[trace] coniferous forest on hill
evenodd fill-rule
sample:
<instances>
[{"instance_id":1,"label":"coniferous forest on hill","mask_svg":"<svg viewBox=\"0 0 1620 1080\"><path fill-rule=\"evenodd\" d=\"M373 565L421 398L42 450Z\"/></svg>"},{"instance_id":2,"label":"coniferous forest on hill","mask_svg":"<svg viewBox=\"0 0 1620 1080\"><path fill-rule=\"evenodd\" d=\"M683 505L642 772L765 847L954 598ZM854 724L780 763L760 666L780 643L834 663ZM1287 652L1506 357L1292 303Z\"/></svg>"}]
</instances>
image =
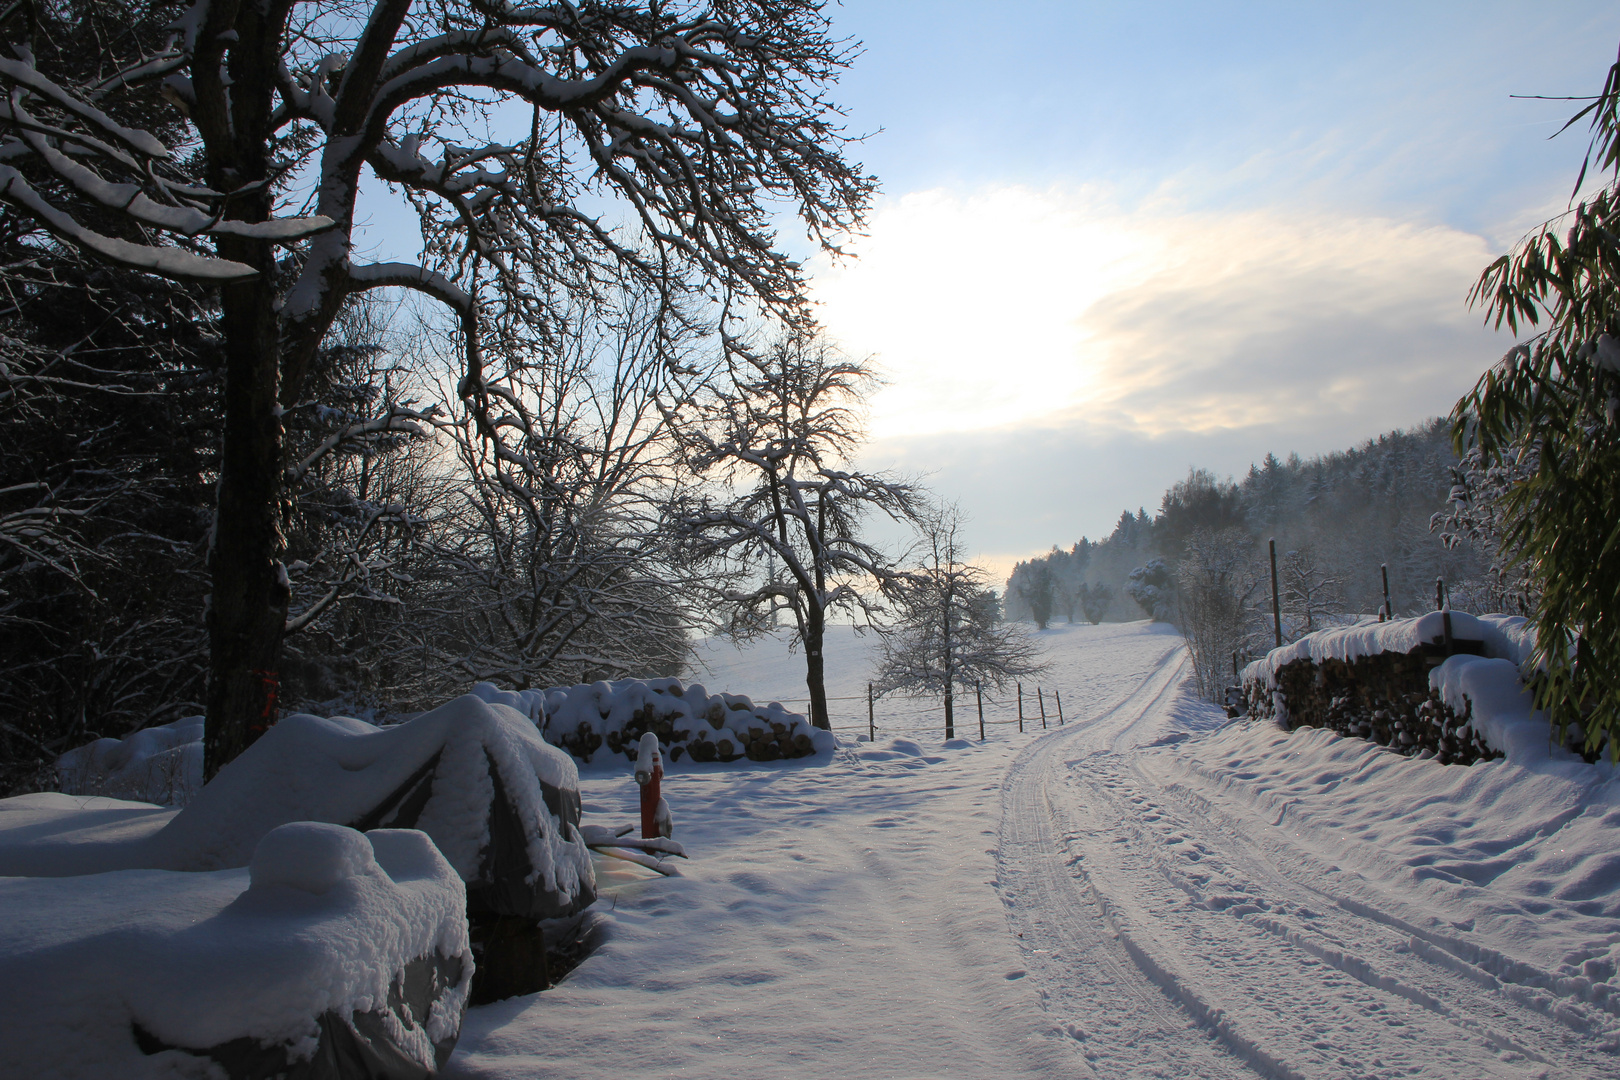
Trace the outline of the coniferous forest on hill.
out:
<instances>
[{"instance_id":1,"label":"coniferous forest on hill","mask_svg":"<svg viewBox=\"0 0 1620 1080\"><path fill-rule=\"evenodd\" d=\"M1126 621L1148 617L1177 621L1179 595L1211 579L1245 612L1250 652L1269 646L1272 633L1269 542L1275 540L1284 634L1290 638L1357 614L1376 614L1384 603L1384 569L1394 615L1415 614L1435 607L1437 578L1447 602L1461 610L1523 612L1527 594L1513 564L1499 549L1499 531L1483 521L1473 498L1488 480L1472 457L1463 460L1453 451L1450 423L1437 418L1410 430L1395 430L1350 449L1307 458L1269 454L1239 479L1223 479L1197 467L1165 492L1155 513L1123 511L1112 533L1098 540L1087 538L1016 565L1005 590L1007 617L1037 621Z\"/></svg>"}]
</instances>

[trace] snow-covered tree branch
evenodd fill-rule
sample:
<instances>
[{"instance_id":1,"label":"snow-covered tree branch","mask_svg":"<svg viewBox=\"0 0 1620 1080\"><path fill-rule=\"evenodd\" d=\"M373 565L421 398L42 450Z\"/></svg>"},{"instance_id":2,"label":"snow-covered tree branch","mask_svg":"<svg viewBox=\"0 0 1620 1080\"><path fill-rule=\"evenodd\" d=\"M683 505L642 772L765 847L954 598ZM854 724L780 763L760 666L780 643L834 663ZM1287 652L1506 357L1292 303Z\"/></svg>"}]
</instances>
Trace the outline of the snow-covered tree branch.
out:
<instances>
[{"instance_id":1,"label":"snow-covered tree branch","mask_svg":"<svg viewBox=\"0 0 1620 1080\"><path fill-rule=\"evenodd\" d=\"M305 386L332 324L357 291L409 287L446 305L458 318L462 399L479 438L495 442L499 394L485 370L485 336L497 346L536 347L555 337L566 297L600 301L625 284L657 295L669 320L715 288L795 326L804 325L801 269L777 244L774 221L793 212L825 250L859 227L876 182L847 160L839 113L825 92L856 50L833 39L815 0L518 6L472 0L380 0L346 8L329 2L201 0L133 3L124 33L75 39L77 13L16 3L0 12L0 205L37 243L66 245L111 265L217 289L225 373L217 516L212 534L207 756L209 773L244 749L267 713L292 599L280 513L288 481L282 415L305 402ZM362 186L404 198L420 217L423 249L416 262L357 265L352 257Z\"/></svg>"}]
</instances>

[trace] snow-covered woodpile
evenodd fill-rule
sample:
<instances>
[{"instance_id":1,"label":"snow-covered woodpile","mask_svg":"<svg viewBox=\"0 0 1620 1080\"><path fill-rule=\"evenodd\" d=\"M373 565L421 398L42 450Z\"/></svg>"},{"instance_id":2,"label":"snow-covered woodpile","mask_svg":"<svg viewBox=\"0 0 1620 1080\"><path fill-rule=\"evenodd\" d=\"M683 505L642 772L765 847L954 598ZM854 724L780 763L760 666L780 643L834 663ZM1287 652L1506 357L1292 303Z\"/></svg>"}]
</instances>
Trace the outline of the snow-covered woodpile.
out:
<instances>
[{"instance_id":1,"label":"snow-covered woodpile","mask_svg":"<svg viewBox=\"0 0 1620 1080\"><path fill-rule=\"evenodd\" d=\"M669 761L678 762L684 755L697 762L766 761L800 758L832 752L832 734L815 729L802 714L790 712L777 702L757 706L747 696L724 693L710 695L701 684L684 685L676 678L591 683L542 691L501 691L486 682L476 685L473 692L486 700L506 704L535 718L548 742L565 749L582 761L590 762L601 749L634 760L637 743L645 732L655 732Z\"/></svg>"},{"instance_id":2,"label":"snow-covered woodpile","mask_svg":"<svg viewBox=\"0 0 1620 1080\"><path fill-rule=\"evenodd\" d=\"M1243 687L1250 714L1277 719L1291 729L1320 726L1348 737L1366 738L1403 754L1462 764L1503 756L1507 748L1500 724L1475 716L1477 694L1458 689L1459 675L1474 664L1502 664L1519 697L1518 666L1527 659L1532 641L1524 619L1446 611L1380 623L1372 620L1311 634L1252 663L1243 673ZM1493 718L1504 708L1528 714L1527 706L1496 693L1487 701Z\"/></svg>"}]
</instances>

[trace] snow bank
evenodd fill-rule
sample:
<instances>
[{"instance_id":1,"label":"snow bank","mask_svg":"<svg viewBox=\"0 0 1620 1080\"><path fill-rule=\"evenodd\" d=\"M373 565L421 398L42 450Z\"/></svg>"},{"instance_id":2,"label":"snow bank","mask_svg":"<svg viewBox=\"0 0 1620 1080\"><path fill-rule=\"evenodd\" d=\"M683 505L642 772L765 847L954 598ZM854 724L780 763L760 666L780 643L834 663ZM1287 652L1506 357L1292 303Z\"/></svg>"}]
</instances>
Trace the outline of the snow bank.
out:
<instances>
[{"instance_id":1,"label":"snow bank","mask_svg":"<svg viewBox=\"0 0 1620 1080\"><path fill-rule=\"evenodd\" d=\"M0 799L0 877L57 877L103 873L116 870L150 868L148 841L171 821L177 811L148 804L94 796L73 796L60 793L39 793Z\"/></svg>"},{"instance_id":2,"label":"snow bank","mask_svg":"<svg viewBox=\"0 0 1620 1080\"><path fill-rule=\"evenodd\" d=\"M461 880L423 832L385 829L365 835L333 825L295 823L266 833L246 868L202 873L129 870L76 878L0 878L0 1032L7 1075L36 1077L163 1077L204 1075L212 1059L237 1074L243 1062L313 1062L310 1075L327 1076L320 1062L345 1049L363 1056L401 1053L425 1073L443 1064L456 1040L472 971Z\"/></svg>"},{"instance_id":3,"label":"snow bank","mask_svg":"<svg viewBox=\"0 0 1620 1080\"><path fill-rule=\"evenodd\" d=\"M123 739L103 738L64 754L58 759L57 770L62 792L76 795L97 795L167 805L183 805L202 785L203 757L202 745L204 717L192 716L168 724L143 729Z\"/></svg>"},{"instance_id":4,"label":"snow bank","mask_svg":"<svg viewBox=\"0 0 1620 1080\"><path fill-rule=\"evenodd\" d=\"M1242 819L1243 836L1285 839L1332 868L1316 883L1326 898L1413 934L1418 945L1435 947L1482 971L1479 978L1531 988L1519 999L1574 1026L1613 1027L1596 1013L1571 1011L1570 999L1620 1017L1620 856L1614 843L1620 824L1620 770L1561 751L1548 752L1546 724L1532 733L1513 663L1504 659L1453 656L1435 675L1446 694L1468 691L1489 738L1504 740L1509 756L1462 768L1389 753L1373 744L1317 728L1285 733L1270 723L1233 723L1207 739L1191 741L1141 766L1166 782L1185 782L1187 766L1198 776L1189 789Z\"/></svg>"},{"instance_id":5,"label":"snow bank","mask_svg":"<svg viewBox=\"0 0 1620 1080\"><path fill-rule=\"evenodd\" d=\"M771 760L831 755L835 745L831 733L815 729L802 714L789 712L777 701L758 707L747 696L724 693L710 695L702 684L683 685L678 678L596 682L542 691L502 692L486 682L476 685L473 692L487 701L505 703L536 719L547 740L586 762L605 744L610 752L634 759L638 739L648 731L656 733L671 763L685 755L695 761Z\"/></svg>"}]
</instances>

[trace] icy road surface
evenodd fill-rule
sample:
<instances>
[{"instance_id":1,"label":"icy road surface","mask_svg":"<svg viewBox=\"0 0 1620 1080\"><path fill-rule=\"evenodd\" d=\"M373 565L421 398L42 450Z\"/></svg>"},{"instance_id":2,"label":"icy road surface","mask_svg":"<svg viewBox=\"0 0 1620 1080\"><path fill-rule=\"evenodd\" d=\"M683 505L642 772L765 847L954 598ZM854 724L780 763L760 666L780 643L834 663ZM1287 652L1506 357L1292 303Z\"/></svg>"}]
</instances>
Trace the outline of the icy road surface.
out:
<instances>
[{"instance_id":1,"label":"icy road surface","mask_svg":"<svg viewBox=\"0 0 1620 1080\"><path fill-rule=\"evenodd\" d=\"M483 1077L1447 1077L1620 1077L1620 1001L1604 1000L1620 954L1620 818L1612 772L1540 777L1498 765L1472 770L1416 762L1314 731L1289 737L1261 725L1233 725L1186 694L1183 649L1173 631L1141 624L1059 627L1042 635L1069 723L1043 731L995 727L986 744L922 732L865 743L844 737L835 760L817 766L675 767L664 786L691 861L674 880L598 863L612 938L556 990L470 1011L451 1074ZM791 689L800 659L769 645L707 657L706 685L765 697ZM634 783L618 767L584 776L588 821L633 821ZM866 641L847 635L828 649L834 696L857 696L867 679ZM925 722L925 710L880 707L879 728Z\"/></svg>"}]
</instances>

